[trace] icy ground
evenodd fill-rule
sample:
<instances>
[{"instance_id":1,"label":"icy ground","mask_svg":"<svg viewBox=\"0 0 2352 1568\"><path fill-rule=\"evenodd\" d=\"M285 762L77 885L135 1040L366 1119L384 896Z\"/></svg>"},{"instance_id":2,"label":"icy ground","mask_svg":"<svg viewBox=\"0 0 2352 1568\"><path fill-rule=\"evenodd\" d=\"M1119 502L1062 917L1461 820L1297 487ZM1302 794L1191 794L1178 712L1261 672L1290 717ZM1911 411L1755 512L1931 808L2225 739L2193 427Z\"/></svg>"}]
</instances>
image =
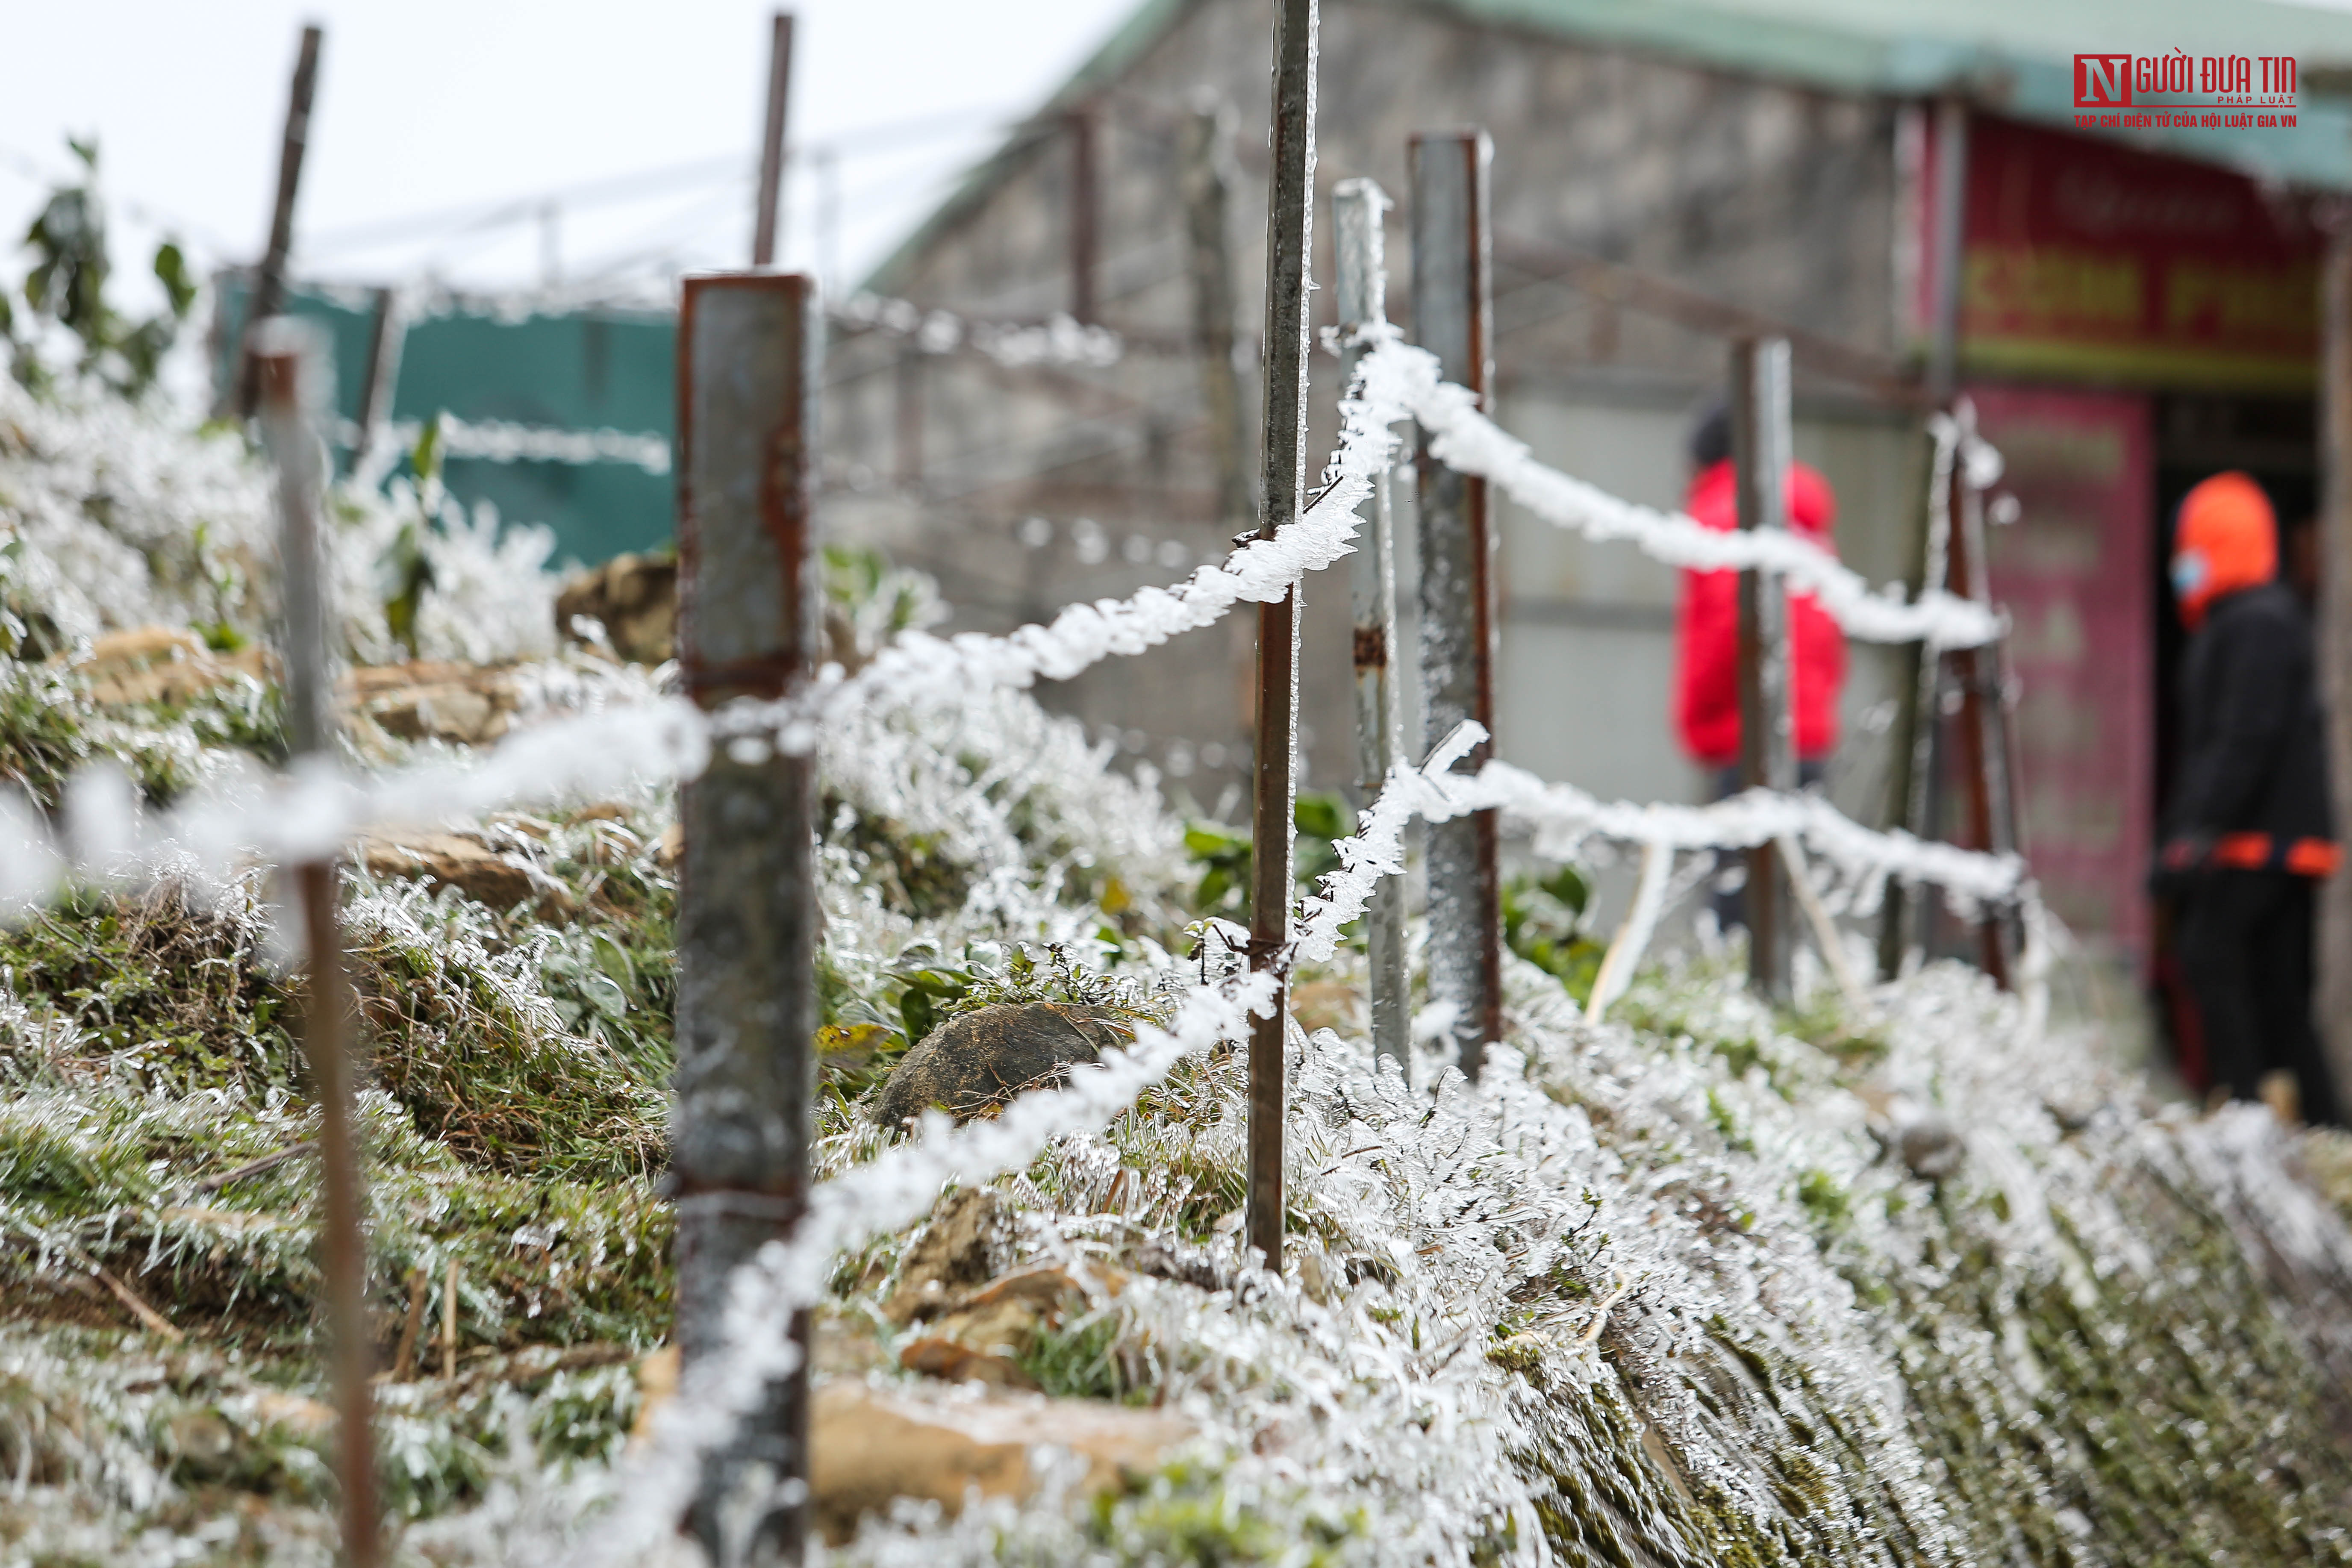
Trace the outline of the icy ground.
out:
<instances>
[{"instance_id":1,"label":"icy ground","mask_svg":"<svg viewBox=\"0 0 2352 1568\"><path fill-rule=\"evenodd\" d=\"M1734 953L1665 955L1597 1027L1544 970L1510 969L1511 1042L1475 1087L1424 1061L1410 1084L1377 1071L1343 997L1361 963L1348 950L1299 977L1303 1010L1289 1132L1292 1255L1279 1278L1248 1271L1237 1251L1243 1083L1237 1053L1193 1060L1100 1131L1066 1139L995 1187L1015 1217L1000 1266L1048 1262L1126 1282L1028 1349L1022 1368L1049 1393L1183 1412L1201 1435L1123 1489L1092 1500L1074 1489L871 1520L826 1558L845 1563L2328 1563L2352 1560L2352 1235L2305 1169L2344 1170L2342 1141L2285 1132L2252 1109L2200 1119L2112 1068L2092 1025L2040 1022L1969 972L1936 966L1850 1007L1817 975L1783 1014L1745 994ZM0 1562L330 1562L331 1436L316 1359L315 1184L301 1158L209 1184L301 1142L310 1127L287 1021L299 1014L257 879L201 908L174 892L85 893L0 939ZM541 1563L596 1551L601 1510L629 1481L644 1360L667 1335L669 1215L657 1192L668 1048L671 801L654 790L464 826L564 895L509 909L355 874L345 910L376 1085L368 1100L381 1363L392 1367L421 1281L433 1319L381 1397L403 1561ZM1158 792L1019 693L950 711L872 713L825 742L825 1166L838 1172L882 1146L857 1106L924 1015L996 997L1070 996L1150 1010L1191 956L1198 867ZM113 626L153 620L257 635L270 603L261 487L241 446L98 405L20 406L0 392L0 519L16 647L0 756L13 773L100 755L177 757L137 776L166 794L231 752L269 748L269 695L103 712L50 656ZM422 655L515 659L549 710L655 689L662 677L554 648L539 563L408 496L343 508L348 652L385 659L402 550L442 552L414 626ZM824 1317L864 1356L831 1373L922 1391L887 1307L920 1227L840 1260ZM844 574L845 610L871 644L921 606ZM454 1376L433 1336L451 1262L460 1280Z\"/></svg>"}]
</instances>

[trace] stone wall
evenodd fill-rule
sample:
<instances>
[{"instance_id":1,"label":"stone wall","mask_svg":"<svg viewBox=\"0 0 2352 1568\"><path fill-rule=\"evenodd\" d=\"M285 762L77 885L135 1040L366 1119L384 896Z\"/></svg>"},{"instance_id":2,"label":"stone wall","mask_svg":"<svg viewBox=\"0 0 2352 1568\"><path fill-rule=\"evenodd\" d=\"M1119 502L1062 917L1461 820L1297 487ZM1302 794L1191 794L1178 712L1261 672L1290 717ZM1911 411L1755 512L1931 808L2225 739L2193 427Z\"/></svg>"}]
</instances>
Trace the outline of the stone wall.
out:
<instances>
[{"instance_id":1,"label":"stone wall","mask_svg":"<svg viewBox=\"0 0 2352 1568\"><path fill-rule=\"evenodd\" d=\"M841 340L828 362L829 526L939 574L963 626L1001 630L1068 602L1176 580L1252 520L1221 518L1196 362L1176 151L1183 120L1205 95L1234 108L1233 243L1247 406L1255 411L1255 342L1261 321L1271 6L1263 0L1193 0L1121 67L1046 113L877 275L877 291L976 316L1040 319L1071 306L1072 138L1060 111L1083 101L1097 123L1098 320L1129 336L1127 355L1109 369L1006 369L975 354L923 355L881 332ZM1593 300L1531 268L1545 247L1596 253L1865 348L1895 351L1895 109L1465 21L1423 6L1344 0L1323 6L1316 277L1331 279L1328 194L1338 179L1368 174L1404 198L1407 136L1418 130L1482 123L1493 133L1498 368L1504 417L1545 456L1653 504L1678 500L1683 428L1723 372L1721 341ZM1608 793L1689 797L1703 784L1674 748L1664 703L1671 675L1673 575L1616 546L1589 547L1524 519L1505 517L1504 754ZM1239 617L1140 660L1119 660L1045 693L1049 704L1123 736L1211 808L1237 773L1248 721L1250 625ZM1801 383L1800 447L1847 495L1841 547L1882 576L1903 569L1911 447L1902 423L1835 388ZM1349 770L1345 579L1308 584L1305 689L1309 785L1337 785ZM1318 355L1310 449L1328 449L1337 363ZM1391 317L1407 312L1405 228L1391 215ZM1885 684L1866 658L1851 705L1857 713Z\"/></svg>"}]
</instances>

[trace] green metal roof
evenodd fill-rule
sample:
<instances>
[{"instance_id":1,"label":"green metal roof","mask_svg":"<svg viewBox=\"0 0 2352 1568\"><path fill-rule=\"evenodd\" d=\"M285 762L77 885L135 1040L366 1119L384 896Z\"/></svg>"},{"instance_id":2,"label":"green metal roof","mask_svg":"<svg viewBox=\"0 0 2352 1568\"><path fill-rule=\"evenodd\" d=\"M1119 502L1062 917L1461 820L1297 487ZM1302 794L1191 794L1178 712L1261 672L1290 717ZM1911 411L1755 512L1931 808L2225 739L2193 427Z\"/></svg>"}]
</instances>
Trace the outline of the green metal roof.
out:
<instances>
[{"instance_id":1,"label":"green metal roof","mask_svg":"<svg viewBox=\"0 0 2352 1568\"><path fill-rule=\"evenodd\" d=\"M2079 53L2294 55L2304 67L2352 68L2352 10L2269 0L1379 0L1400 7L1441 11L1494 26L1644 53L1727 72L1778 79L1833 91L1915 98L1961 90L1981 106L2026 121L2074 130L2073 55ZM2322 190L2352 190L2352 99L2315 94L2304 89L2295 127L2085 132L2146 149L2234 167L2259 179ZM1053 129L1055 113L1117 78L1202 0L1144 0L1108 41L874 271L868 285L888 292L904 266L994 187L1025 149Z\"/></svg>"}]
</instances>

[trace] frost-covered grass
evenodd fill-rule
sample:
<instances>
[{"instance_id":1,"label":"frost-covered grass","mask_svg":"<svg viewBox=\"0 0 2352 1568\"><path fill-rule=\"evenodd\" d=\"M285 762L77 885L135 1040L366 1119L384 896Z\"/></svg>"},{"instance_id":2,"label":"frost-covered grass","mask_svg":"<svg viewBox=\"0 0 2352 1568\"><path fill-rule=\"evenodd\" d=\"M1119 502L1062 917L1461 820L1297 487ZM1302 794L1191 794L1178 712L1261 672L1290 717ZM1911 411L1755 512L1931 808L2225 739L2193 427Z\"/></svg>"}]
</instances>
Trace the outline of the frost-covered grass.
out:
<instances>
[{"instance_id":1,"label":"frost-covered grass","mask_svg":"<svg viewBox=\"0 0 2352 1568\"><path fill-rule=\"evenodd\" d=\"M1201 1436L1121 1491L1089 1499L1053 1466L1038 1496L877 1518L827 1556L839 1563L2184 1563L2352 1562L2352 1237L2311 1182L2352 1195L2352 1141L2286 1135L2252 1110L2203 1119L2155 1103L2086 1028L2054 1028L1965 969L1934 966L1852 1005L1817 976L1779 1014L1743 989L1737 952L1665 954L1596 1026L1577 1007L1594 964L1573 878L1514 890L1509 1038L1475 1087L1427 1058L1407 1081L1342 1034L1293 1034L1286 1268L1269 1276L1240 1255L1245 1064L1231 1046L1187 1060L1106 1126L1065 1137L991 1186L1012 1217L998 1267L1051 1262L1119 1286L1024 1346L1018 1371L1052 1394L1181 1410ZM332 1491L318 1322L318 1196L298 1028L304 989L284 963L266 879L252 876L194 903L177 889L77 893L0 941L0 1561L57 1563L330 1562ZM671 1214L661 1194L674 973L673 800L653 789L463 826L561 894L509 910L352 873L343 905L363 1044L377 1364L406 1374L380 1385L387 1491L406 1562L539 1563L598 1538L643 1401L635 1363L669 1334ZM1202 870L1156 791L1024 694L997 691L961 705L860 709L823 743L820 1168L838 1175L890 1146L859 1103L908 1043L947 1013L991 1001L1066 997L1160 1016L1192 954ZM190 435L136 409L0 395L0 586L15 656L0 663L0 769L49 805L78 766L111 757L158 800L278 744L273 694L249 680L181 708L99 709L51 653L142 616L250 636L269 605L262 496L240 437ZM520 721L654 691L665 676L549 650L536 548L446 520L420 544L425 496L345 500L346 652L511 658ZM889 1302L920 1225L838 1259L821 1317L864 1352L833 1373L905 1382ZM929 615L923 584L846 555L827 563L834 653L853 663ZM404 531L434 561L446 607L383 592ZM1361 985L1360 956L1347 949L1297 978L1322 999ZM384 766L437 749L375 735L350 761ZM436 1340L454 1263L458 1312L454 1377Z\"/></svg>"}]
</instances>

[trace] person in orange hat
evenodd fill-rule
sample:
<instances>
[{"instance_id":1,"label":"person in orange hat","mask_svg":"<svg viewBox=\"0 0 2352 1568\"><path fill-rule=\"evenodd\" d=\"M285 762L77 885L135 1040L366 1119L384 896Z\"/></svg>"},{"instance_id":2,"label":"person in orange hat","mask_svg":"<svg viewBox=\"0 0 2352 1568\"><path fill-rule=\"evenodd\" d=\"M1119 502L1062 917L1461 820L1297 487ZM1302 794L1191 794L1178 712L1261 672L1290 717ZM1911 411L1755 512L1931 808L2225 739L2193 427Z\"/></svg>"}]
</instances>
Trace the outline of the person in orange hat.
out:
<instances>
[{"instance_id":1,"label":"person in orange hat","mask_svg":"<svg viewBox=\"0 0 2352 1568\"><path fill-rule=\"evenodd\" d=\"M2310 623L2298 598L2277 576L2279 539L2272 506L2261 486L2245 473L2225 471L2192 488L2179 508L2169 572L2179 613L2190 634L2181 692L2181 758L2161 840L2157 881L2184 904L2177 932L2178 955L2201 1019L2214 1083L2237 1098L2259 1100L2261 1079L2273 1068L2294 1074L2306 1121L2336 1122L2338 1104L2311 1018L2315 892L2338 859L2328 792L2323 717Z\"/></svg>"}]
</instances>

